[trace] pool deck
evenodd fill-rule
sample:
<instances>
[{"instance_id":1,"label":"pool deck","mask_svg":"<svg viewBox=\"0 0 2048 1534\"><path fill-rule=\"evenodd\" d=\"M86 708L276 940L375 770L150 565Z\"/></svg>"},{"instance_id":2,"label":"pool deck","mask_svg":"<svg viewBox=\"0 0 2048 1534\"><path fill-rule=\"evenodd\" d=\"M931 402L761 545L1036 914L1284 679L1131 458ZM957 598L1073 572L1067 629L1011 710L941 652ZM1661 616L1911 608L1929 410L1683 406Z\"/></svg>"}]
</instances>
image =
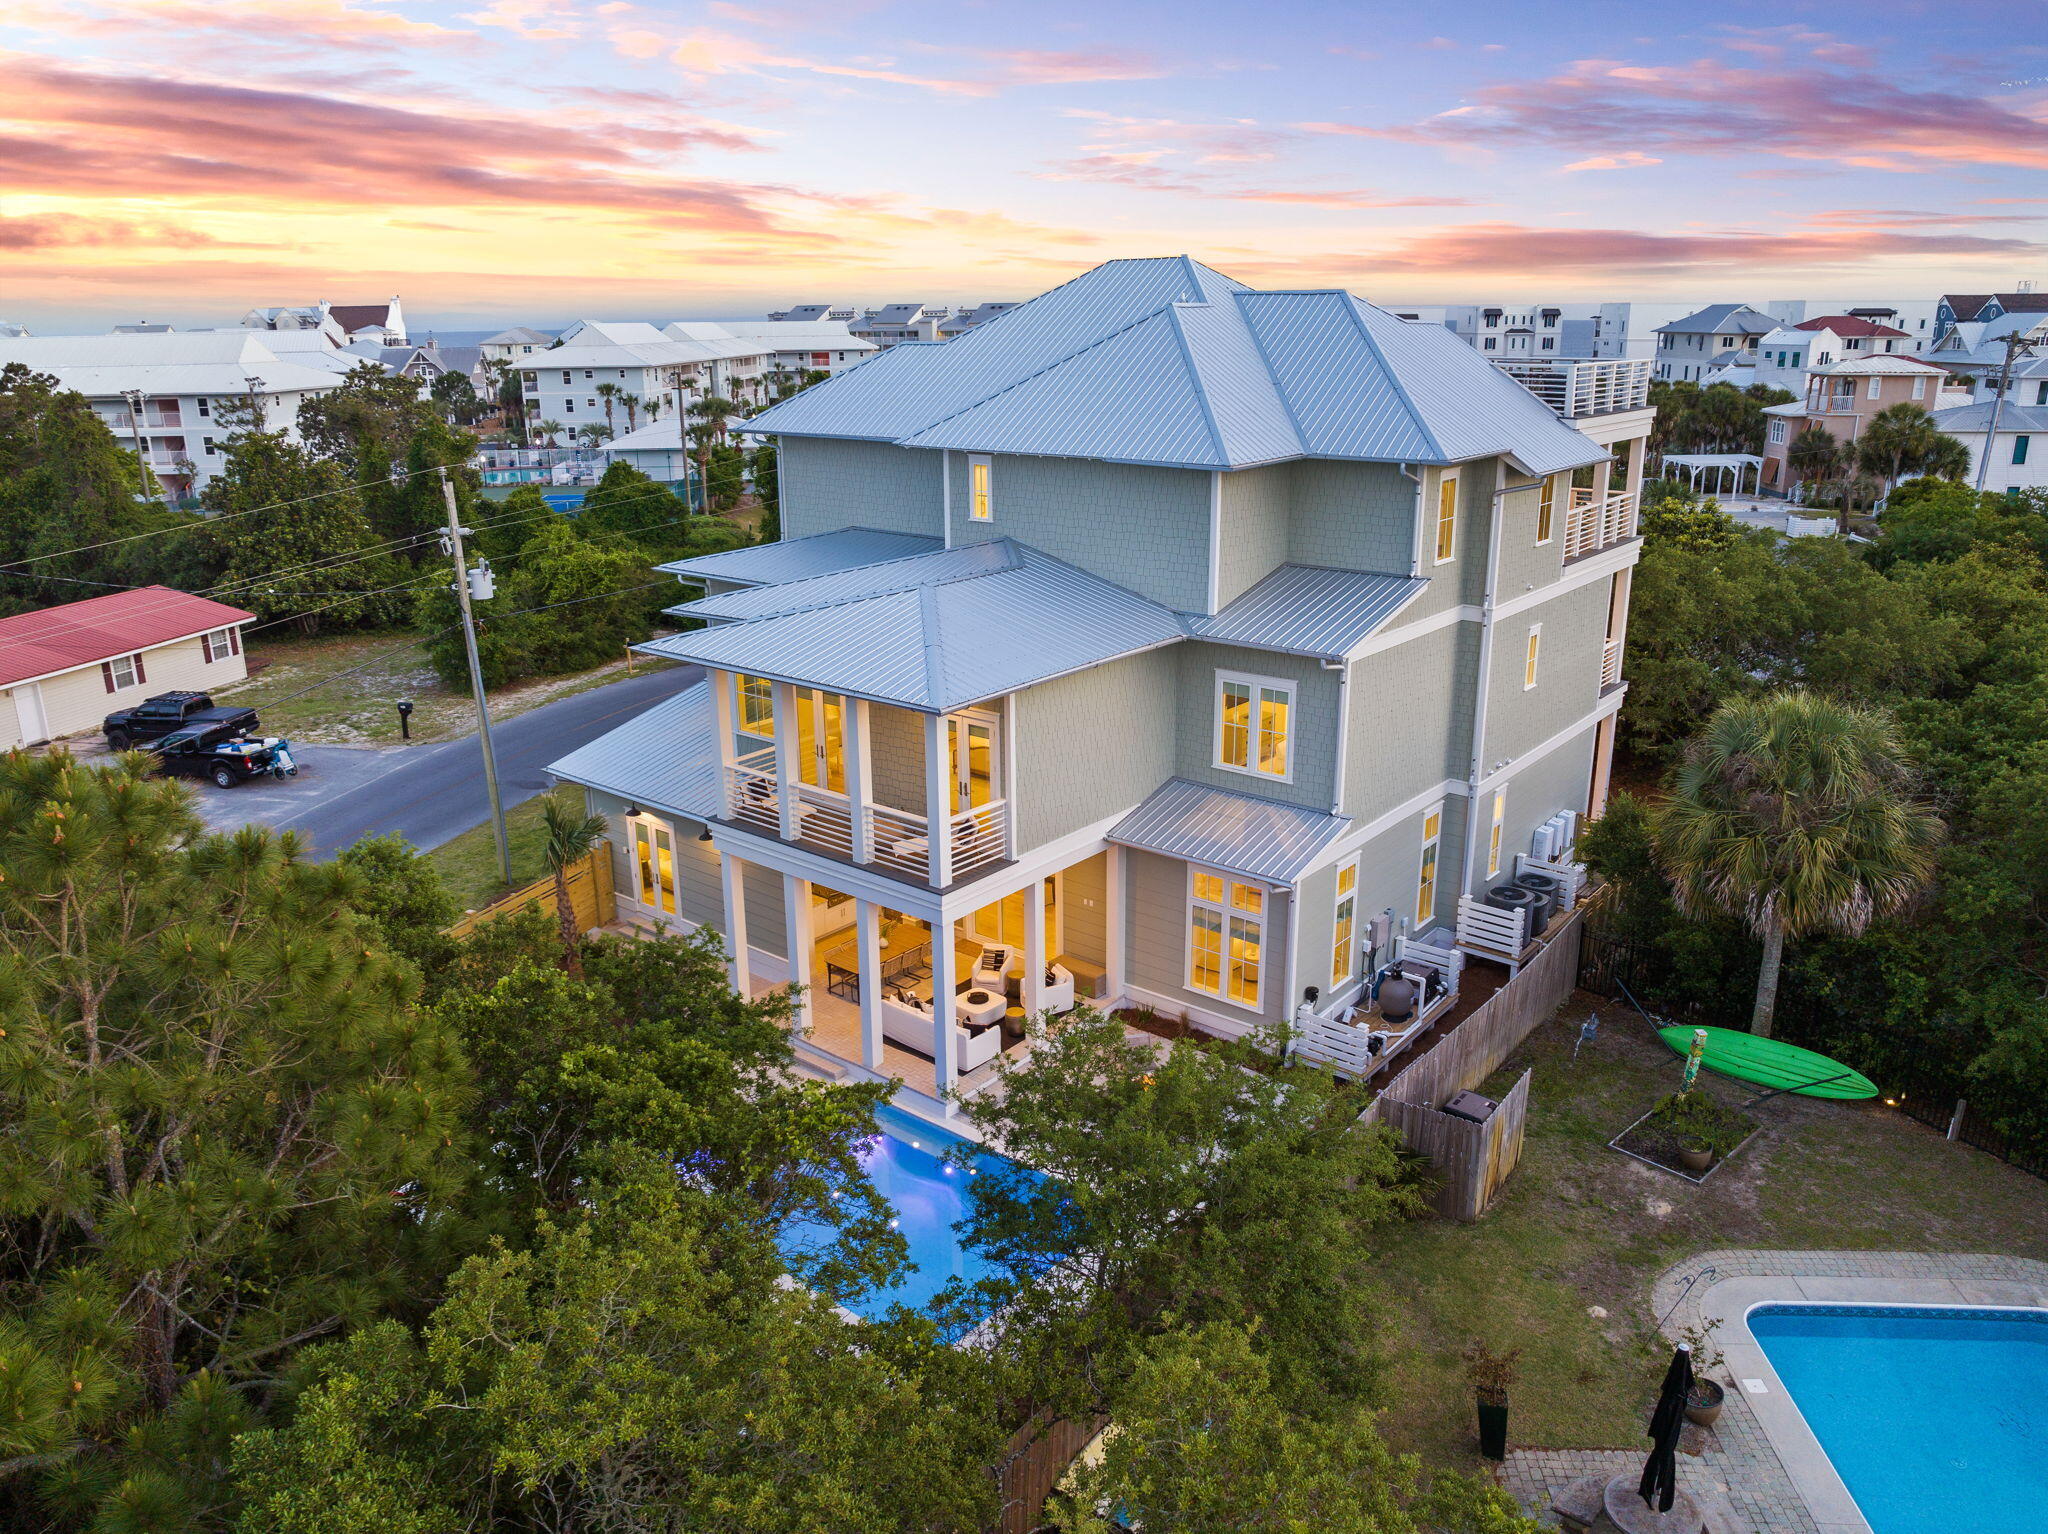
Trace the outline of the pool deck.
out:
<instances>
[{"instance_id":1,"label":"pool deck","mask_svg":"<svg viewBox=\"0 0 2048 1534\"><path fill-rule=\"evenodd\" d=\"M1696 1454L1680 1455L1680 1484L1702 1504L1710 1534L1871 1534L1867 1524L1745 1324L1748 1309L1761 1303L1837 1303L2048 1307L2048 1263L2020 1257L1960 1254L1731 1250L1704 1253L1666 1271L1653 1285L1648 1308L1668 1337L1693 1324L1720 1319L1715 1341L1727 1360L1721 1382L1728 1387L1724 1412ZM1579 1476L1640 1468L1644 1449L1618 1450L1514 1450L1502 1470L1502 1482L1531 1511L1546 1518L1552 1490Z\"/></svg>"}]
</instances>

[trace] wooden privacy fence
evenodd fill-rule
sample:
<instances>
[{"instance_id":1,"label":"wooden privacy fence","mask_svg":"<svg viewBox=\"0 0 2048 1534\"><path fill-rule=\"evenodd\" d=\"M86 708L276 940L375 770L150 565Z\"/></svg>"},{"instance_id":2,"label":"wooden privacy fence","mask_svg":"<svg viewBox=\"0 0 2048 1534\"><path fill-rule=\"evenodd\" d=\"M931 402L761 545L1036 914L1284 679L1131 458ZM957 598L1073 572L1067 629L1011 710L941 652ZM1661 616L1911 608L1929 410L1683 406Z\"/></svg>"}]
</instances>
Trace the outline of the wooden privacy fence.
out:
<instances>
[{"instance_id":1,"label":"wooden privacy fence","mask_svg":"<svg viewBox=\"0 0 2048 1534\"><path fill-rule=\"evenodd\" d=\"M1591 903L1584 903L1554 924L1542 949L1493 995L1391 1079L1362 1117L1395 1127L1409 1148L1429 1158L1439 1182L1430 1202L1442 1215L1466 1221L1478 1218L1519 1160L1527 1111L1529 1075L1526 1071L1483 1125L1440 1112L1443 1101L1486 1080L1569 995L1577 982L1584 915Z\"/></svg>"},{"instance_id":2,"label":"wooden privacy fence","mask_svg":"<svg viewBox=\"0 0 2048 1534\"><path fill-rule=\"evenodd\" d=\"M586 932L610 923L617 918L610 841L602 841L568 870L569 893L579 929ZM482 908L465 914L447 929L448 935L462 938L489 921L539 905L551 915L554 911L554 881L551 875L517 889Z\"/></svg>"},{"instance_id":3,"label":"wooden privacy fence","mask_svg":"<svg viewBox=\"0 0 2048 1534\"><path fill-rule=\"evenodd\" d=\"M1518 1162L1523 1140L1531 1072L1525 1071L1483 1125L1422 1105L1390 1100L1383 1095L1379 1101L1381 1121L1397 1129L1410 1149L1428 1157L1439 1180L1430 1200L1439 1215L1463 1221L1477 1220Z\"/></svg>"},{"instance_id":4,"label":"wooden privacy fence","mask_svg":"<svg viewBox=\"0 0 2048 1534\"><path fill-rule=\"evenodd\" d=\"M990 1534L1030 1534L1044 1527L1044 1506L1076 1457L1108 1422L1108 1417L1056 1420L1049 1424L1036 1417L1014 1434L999 1473L1001 1511Z\"/></svg>"}]
</instances>

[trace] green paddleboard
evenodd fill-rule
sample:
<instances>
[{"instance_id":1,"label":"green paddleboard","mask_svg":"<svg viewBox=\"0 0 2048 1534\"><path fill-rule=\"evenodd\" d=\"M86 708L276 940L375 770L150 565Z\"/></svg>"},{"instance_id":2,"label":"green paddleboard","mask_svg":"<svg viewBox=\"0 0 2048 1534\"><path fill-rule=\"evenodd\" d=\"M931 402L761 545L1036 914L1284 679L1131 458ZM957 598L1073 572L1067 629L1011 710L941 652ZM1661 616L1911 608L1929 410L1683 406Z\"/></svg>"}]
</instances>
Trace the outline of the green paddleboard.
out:
<instances>
[{"instance_id":1,"label":"green paddleboard","mask_svg":"<svg viewBox=\"0 0 2048 1534\"><path fill-rule=\"evenodd\" d=\"M1879 1089L1869 1079L1827 1056L1784 1042L1730 1029L1711 1027L1704 1030L1707 1038L1701 1064L1720 1074L1771 1089L1826 1099L1855 1100L1877 1097ZM1691 1026L1675 1025L1658 1030L1663 1041L1682 1057L1690 1052L1695 1031Z\"/></svg>"}]
</instances>

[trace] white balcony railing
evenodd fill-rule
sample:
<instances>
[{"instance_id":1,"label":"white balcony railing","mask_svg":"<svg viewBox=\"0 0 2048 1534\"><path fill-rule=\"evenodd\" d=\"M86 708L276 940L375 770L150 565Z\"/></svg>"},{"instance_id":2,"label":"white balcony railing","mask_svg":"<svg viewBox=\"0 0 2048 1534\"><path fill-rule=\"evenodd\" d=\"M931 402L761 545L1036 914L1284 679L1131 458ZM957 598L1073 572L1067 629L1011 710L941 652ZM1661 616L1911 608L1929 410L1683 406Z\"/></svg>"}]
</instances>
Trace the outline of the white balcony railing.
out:
<instances>
[{"instance_id":1,"label":"white balcony railing","mask_svg":"<svg viewBox=\"0 0 2048 1534\"><path fill-rule=\"evenodd\" d=\"M1608 638L1603 641L1603 650L1600 685L1603 692L1619 685L1621 678L1621 644L1618 639Z\"/></svg>"},{"instance_id":2,"label":"white balcony railing","mask_svg":"<svg viewBox=\"0 0 2048 1534\"><path fill-rule=\"evenodd\" d=\"M1647 408L1653 361L1649 359L1597 359L1495 358L1495 366L1521 384L1562 418L1572 419Z\"/></svg>"},{"instance_id":3,"label":"white balcony railing","mask_svg":"<svg viewBox=\"0 0 2048 1534\"><path fill-rule=\"evenodd\" d=\"M985 865L1003 860L1007 855L1007 806L1004 800L995 800L954 816L951 822L951 866L955 878Z\"/></svg>"},{"instance_id":4,"label":"white balcony railing","mask_svg":"<svg viewBox=\"0 0 2048 1534\"><path fill-rule=\"evenodd\" d=\"M929 829L926 817L882 806L869 806L866 810L871 862L886 871L922 880L929 878Z\"/></svg>"},{"instance_id":5,"label":"white balcony railing","mask_svg":"<svg viewBox=\"0 0 2048 1534\"><path fill-rule=\"evenodd\" d=\"M1574 488L1565 519L1563 558L1567 562L1585 557L1600 550L1634 537L1637 531L1637 497L1632 493L1619 493L1598 499L1591 488Z\"/></svg>"}]
</instances>

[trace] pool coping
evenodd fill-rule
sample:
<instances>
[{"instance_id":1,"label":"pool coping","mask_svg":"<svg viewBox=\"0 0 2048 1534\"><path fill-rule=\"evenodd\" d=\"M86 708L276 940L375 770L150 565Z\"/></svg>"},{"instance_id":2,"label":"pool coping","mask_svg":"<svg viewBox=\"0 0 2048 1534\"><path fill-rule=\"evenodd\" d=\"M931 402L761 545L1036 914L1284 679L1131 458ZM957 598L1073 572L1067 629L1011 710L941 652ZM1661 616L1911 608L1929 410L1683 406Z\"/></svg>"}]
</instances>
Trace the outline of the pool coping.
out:
<instances>
[{"instance_id":1,"label":"pool coping","mask_svg":"<svg viewBox=\"0 0 2048 1534\"><path fill-rule=\"evenodd\" d=\"M1822 1252L1808 1253L1748 1251L1705 1254L1666 1273L1652 1289L1661 1329L1675 1337L1684 1326L1719 1320L1723 1328L1716 1339L1734 1388L1728 1391L1727 1410L1752 1417L1818 1534L1872 1534L1871 1527L1748 1326L1749 1313L1762 1305L1868 1305L1970 1309L2048 1309L2048 1262L1985 1255Z\"/></svg>"}]
</instances>

